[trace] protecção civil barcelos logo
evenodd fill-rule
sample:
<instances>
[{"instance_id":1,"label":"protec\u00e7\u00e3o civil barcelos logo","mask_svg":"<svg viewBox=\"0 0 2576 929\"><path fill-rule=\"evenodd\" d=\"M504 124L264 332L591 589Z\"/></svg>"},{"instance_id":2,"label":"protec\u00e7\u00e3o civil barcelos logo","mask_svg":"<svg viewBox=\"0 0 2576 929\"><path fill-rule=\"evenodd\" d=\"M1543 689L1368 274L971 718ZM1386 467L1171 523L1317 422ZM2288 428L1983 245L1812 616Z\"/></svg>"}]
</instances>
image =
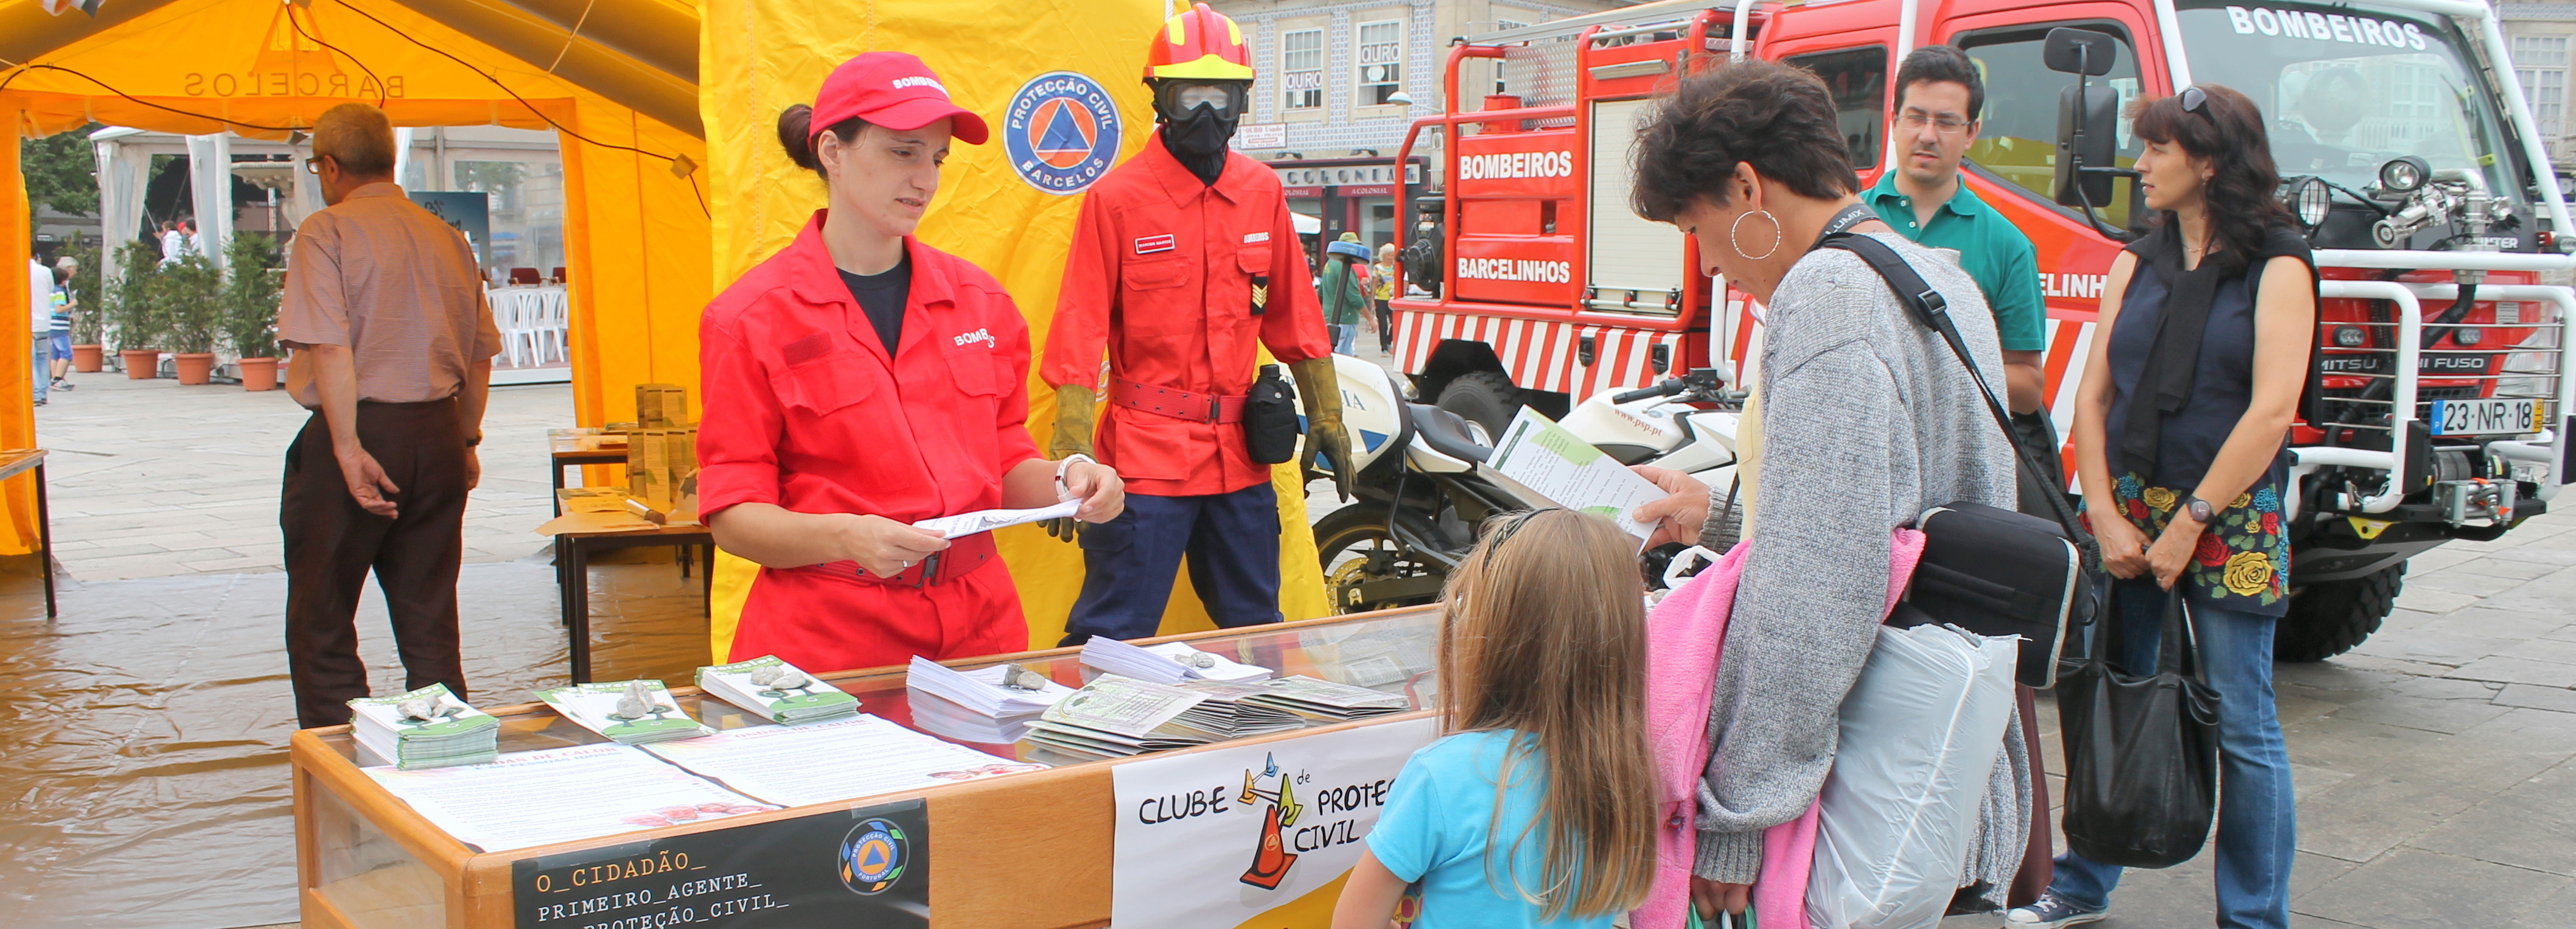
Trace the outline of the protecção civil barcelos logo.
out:
<instances>
[{"instance_id":1,"label":"protec\u00e7\u00e3o civil barcelos logo","mask_svg":"<svg viewBox=\"0 0 2576 929\"><path fill-rule=\"evenodd\" d=\"M1052 195L1078 194L1107 173L1115 162L1122 136L1119 113L1110 94L1091 78L1075 72L1059 71L1039 75L1022 86L1011 99L1004 116L1001 135L1013 170L1029 185Z\"/></svg>"},{"instance_id":2,"label":"protec\u00e7\u00e3o civil barcelos logo","mask_svg":"<svg viewBox=\"0 0 2576 929\"><path fill-rule=\"evenodd\" d=\"M885 891L900 879L909 864L910 852L908 838L900 826L888 820L871 818L854 827L842 842L840 853L840 877L849 889L862 895L874 895Z\"/></svg>"}]
</instances>

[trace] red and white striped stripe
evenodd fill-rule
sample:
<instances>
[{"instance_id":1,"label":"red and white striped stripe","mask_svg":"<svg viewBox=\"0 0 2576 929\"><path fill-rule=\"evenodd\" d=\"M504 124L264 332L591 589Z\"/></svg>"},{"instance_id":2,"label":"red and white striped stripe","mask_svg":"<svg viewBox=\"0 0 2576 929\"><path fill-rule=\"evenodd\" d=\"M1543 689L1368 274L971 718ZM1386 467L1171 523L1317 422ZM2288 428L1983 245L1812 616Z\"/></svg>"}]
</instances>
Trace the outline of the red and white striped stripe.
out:
<instances>
[{"instance_id":1,"label":"red and white striped stripe","mask_svg":"<svg viewBox=\"0 0 2576 929\"><path fill-rule=\"evenodd\" d=\"M1403 310L1397 312L1397 354L1406 372L1421 372L1439 343L1451 340L1481 342L1491 347L1516 385L1528 389L1568 393L1576 403L1599 391L1647 386L1692 364L1681 356L1682 332L1484 315ZM1595 342L1593 364L1581 364L1579 345L1587 335ZM1665 346L1667 370L1659 373L1651 365L1655 345Z\"/></svg>"}]
</instances>

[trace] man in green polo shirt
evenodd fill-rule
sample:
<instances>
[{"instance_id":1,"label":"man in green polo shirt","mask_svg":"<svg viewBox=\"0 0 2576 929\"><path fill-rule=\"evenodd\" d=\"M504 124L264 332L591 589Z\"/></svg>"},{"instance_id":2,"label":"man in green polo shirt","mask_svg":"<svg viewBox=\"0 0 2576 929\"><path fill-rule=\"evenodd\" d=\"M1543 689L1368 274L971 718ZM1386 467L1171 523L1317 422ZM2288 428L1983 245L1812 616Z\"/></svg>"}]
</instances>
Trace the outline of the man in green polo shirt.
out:
<instances>
[{"instance_id":1,"label":"man in green polo shirt","mask_svg":"<svg viewBox=\"0 0 2576 929\"><path fill-rule=\"evenodd\" d=\"M2064 488L2057 435L2044 410L2044 306L2032 242L2002 214L1992 209L1962 183L1960 165L1978 133L1985 92L1975 64L1956 46L1933 45L1916 49L1905 58L1897 77L1897 112L1892 126L1898 162L1862 197L1887 223L1921 245L1957 251L1962 266L1978 284L1996 320L2017 440L2051 472L2045 477ZM2025 474L2021 508L2039 515L2053 514Z\"/></svg>"}]
</instances>

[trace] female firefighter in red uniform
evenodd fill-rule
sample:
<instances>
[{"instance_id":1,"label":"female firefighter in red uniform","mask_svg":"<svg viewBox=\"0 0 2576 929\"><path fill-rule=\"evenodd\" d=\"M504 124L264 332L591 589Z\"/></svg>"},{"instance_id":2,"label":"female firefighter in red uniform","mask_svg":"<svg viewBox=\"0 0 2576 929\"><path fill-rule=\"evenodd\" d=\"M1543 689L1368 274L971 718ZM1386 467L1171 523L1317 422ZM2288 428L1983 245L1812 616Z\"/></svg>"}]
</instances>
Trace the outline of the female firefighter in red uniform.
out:
<instances>
[{"instance_id":1,"label":"female firefighter in red uniform","mask_svg":"<svg viewBox=\"0 0 2576 929\"><path fill-rule=\"evenodd\" d=\"M731 651L734 661L770 653L817 672L1021 650L1028 638L1015 587L987 532L948 540L911 522L993 507L1032 508L1080 498L1079 520L1104 522L1123 510L1123 484L1112 469L1089 461L1041 459L1024 427L1030 346L1025 321L997 281L974 265L921 244L910 236L935 192L950 138L981 145L989 135L984 121L952 103L935 75L913 55L877 51L846 61L826 80L813 107L793 106L779 118L780 140L793 160L823 176L830 198L790 245L747 273L710 304L700 324L706 417L699 436L701 508L719 546L763 566L748 594Z\"/></svg>"}]
</instances>

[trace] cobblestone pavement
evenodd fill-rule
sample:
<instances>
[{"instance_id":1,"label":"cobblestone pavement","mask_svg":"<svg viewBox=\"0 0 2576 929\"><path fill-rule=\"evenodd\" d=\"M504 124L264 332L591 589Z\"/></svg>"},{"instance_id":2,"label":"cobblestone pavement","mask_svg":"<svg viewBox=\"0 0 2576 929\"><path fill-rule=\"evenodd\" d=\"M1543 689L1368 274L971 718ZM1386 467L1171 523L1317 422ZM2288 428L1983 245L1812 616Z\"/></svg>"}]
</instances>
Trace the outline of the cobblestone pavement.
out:
<instances>
[{"instance_id":1,"label":"cobblestone pavement","mask_svg":"<svg viewBox=\"0 0 2576 929\"><path fill-rule=\"evenodd\" d=\"M51 471L59 556L71 578L61 621L43 623L30 558L0 573L0 678L18 682L0 707L0 731L26 734L1 746L0 796L26 798L0 825L0 926L221 929L294 920L293 859L282 750L293 720L276 640L284 583L277 571L276 493L283 448L305 417L285 396L88 374L37 416ZM2296 771L2300 818L2293 925L2304 927L2563 927L2576 907L2576 511L2537 517L2495 543L2452 543L2416 559L2397 613L2359 650L2326 662L2278 667L2280 710ZM496 388L487 429L484 484L469 507L462 605L478 702L561 680L564 647L543 540L528 531L547 514L543 428L571 422L568 387ZM602 676L686 677L699 637L695 588L664 562L603 565L593 576ZM2109 928L2207 925L2213 896L2207 854L2172 870L2132 873L2114 899ZM372 592L359 625L380 691L400 682ZM1992 915L1946 919L1944 929L1998 926ZM205 872L211 836L221 836L223 868ZM126 780L72 788L66 779L101 773ZM162 878L209 872L196 893ZM1318 517L1333 503L1327 483L1309 501ZM2045 741L2058 772L2053 715Z\"/></svg>"}]
</instances>

